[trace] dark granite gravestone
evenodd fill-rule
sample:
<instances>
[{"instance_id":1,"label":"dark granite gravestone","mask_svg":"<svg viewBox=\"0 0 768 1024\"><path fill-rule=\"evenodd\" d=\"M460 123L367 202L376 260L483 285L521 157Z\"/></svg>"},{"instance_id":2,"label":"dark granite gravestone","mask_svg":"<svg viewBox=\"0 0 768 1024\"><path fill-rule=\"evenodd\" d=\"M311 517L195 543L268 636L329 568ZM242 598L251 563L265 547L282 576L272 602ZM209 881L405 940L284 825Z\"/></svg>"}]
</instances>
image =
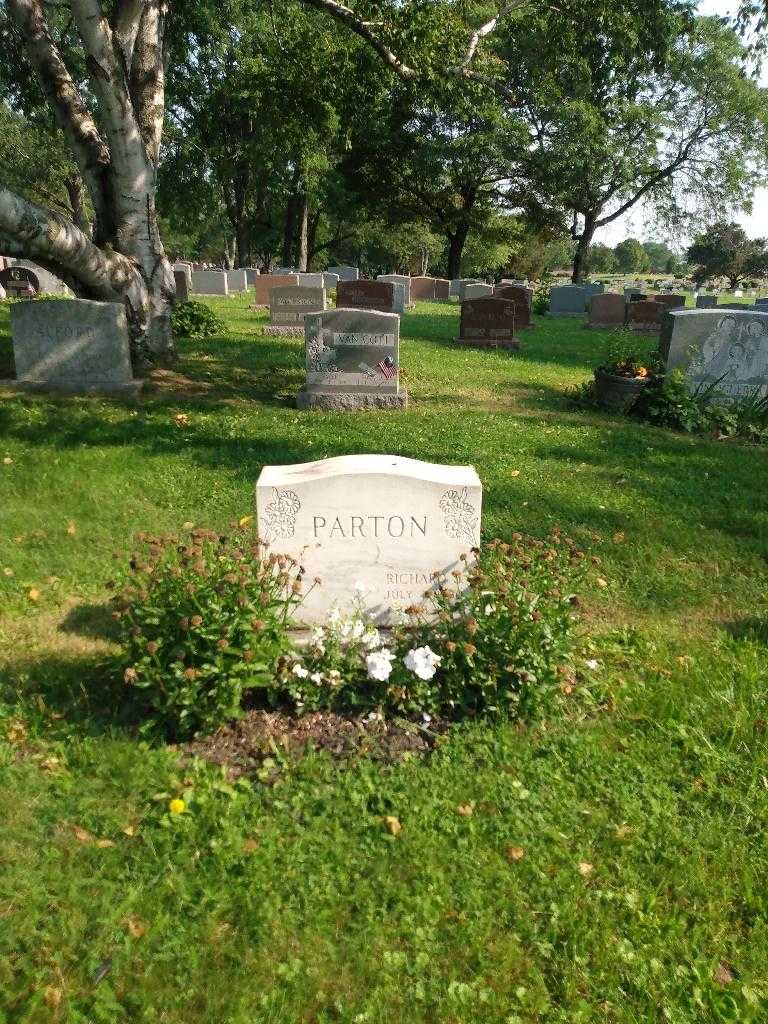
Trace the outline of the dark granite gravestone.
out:
<instances>
[{"instance_id":1,"label":"dark granite gravestone","mask_svg":"<svg viewBox=\"0 0 768 1024\"><path fill-rule=\"evenodd\" d=\"M533 299L533 289L525 286L503 283L496 286L494 293L496 297L509 299L520 304L525 304L531 310Z\"/></svg>"},{"instance_id":2,"label":"dark granite gravestone","mask_svg":"<svg viewBox=\"0 0 768 1024\"><path fill-rule=\"evenodd\" d=\"M686 301L686 297L683 295L678 295L667 293L657 294L652 297L653 300L664 305L669 309L680 309L685 307Z\"/></svg>"},{"instance_id":3,"label":"dark granite gravestone","mask_svg":"<svg viewBox=\"0 0 768 1024\"><path fill-rule=\"evenodd\" d=\"M188 302L189 297L189 285L192 273L182 269L174 269L174 277L176 288L176 303Z\"/></svg>"},{"instance_id":4,"label":"dark granite gravestone","mask_svg":"<svg viewBox=\"0 0 768 1024\"><path fill-rule=\"evenodd\" d=\"M389 313L393 313L395 304L395 287L391 282L366 280L346 281L340 280L336 293L336 308L365 309Z\"/></svg>"},{"instance_id":5,"label":"dark granite gravestone","mask_svg":"<svg viewBox=\"0 0 768 1024\"><path fill-rule=\"evenodd\" d=\"M365 409L404 409L407 405L408 395L399 385L399 315L359 309L338 308L317 314L308 314L305 319L306 367L306 388L297 398L298 408L346 411Z\"/></svg>"},{"instance_id":6,"label":"dark granite gravestone","mask_svg":"<svg viewBox=\"0 0 768 1024\"><path fill-rule=\"evenodd\" d=\"M9 297L31 297L38 294L40 290L40 284L37 275L28 268L13 265L0 271L0 282Z\"/></svg>"},{"instance_id":7,"label":"dark granite gravestone","mask_svg":"<svg viewBox=\"0 0 768 1024\"><path fill-rule=\"evenodd\" d=\"M605 329L621 327L625 324L627 304L623 295L612 293L605 293L592 296L589 306L589 318L588 327L593 328L601 328Z\"/></svg>"},{"instance_id":8,"label":"dark granite gravestone","mask_svg":"<svg viewBox=\"0 0 768 1024\"><path fill-rule=\"evenodd\" d=\"M449 295L450 281L424 276L411 277L411 297L412 301L432 301L448 299Z\"/></svg>"},{"instance_id":9,"label":"dark granite gravestone","mask_svg":"<svg viewBox=\"0 0 768 1024\"><path fill-rule=\"evenodd\" d=\"M668 309L664 304L649 300L631 301L627 306L627 326L636 331L657 332L661 330L664 315Z\"/></svg>"},{"instance_id":10,"label":"dark granite gravestone","mask_svg":"<svg viewBox=\"0 0 768 1024\"><path fill-rule=\"evenodd\" d=\"M724 306L711 310L681 310L668 313L659 347L669 370L679 369L684 372L692 391L704 391L733 399L768 395L768 311L762 312L749 307L723 312Z\"/></svg>"},{"instance_id":11,"label":"dark granite gravestone","mask_svg":"<svg viewBox=\"0 0 768 1024\"><path fill-rule=\"evenodd\" d=\"M717 307L718 303L717 296L707 296L699 295L696 299L696 309L712 309Z\"/></svg>"},{"instance_id":12,"label":"dark granite gravestone","mask_svg":"<svg viewBox=\"0 0 768 1024\"><path fill-rule=\"evenodd\" d=\"M304 335L304 318L309 313L316 313L324 311L326 307L326 293L323 287L290 286L273 287L270 292L270 324L264 328L265 335Z\"/></svg>"},{"instance_id":13,"label":"dark granite gravestone","mask_svg":"<svg viewBox=\"0 0 768 1024\"><path fill-rule=\"evenodd\" d=\"M523 320L530 315L526 306L507 299L489 296L476 299L469 299L461 303L460 329L457 344L471 347L520 349L520 341L514 335Z\"/></svg>"}]
</instances>

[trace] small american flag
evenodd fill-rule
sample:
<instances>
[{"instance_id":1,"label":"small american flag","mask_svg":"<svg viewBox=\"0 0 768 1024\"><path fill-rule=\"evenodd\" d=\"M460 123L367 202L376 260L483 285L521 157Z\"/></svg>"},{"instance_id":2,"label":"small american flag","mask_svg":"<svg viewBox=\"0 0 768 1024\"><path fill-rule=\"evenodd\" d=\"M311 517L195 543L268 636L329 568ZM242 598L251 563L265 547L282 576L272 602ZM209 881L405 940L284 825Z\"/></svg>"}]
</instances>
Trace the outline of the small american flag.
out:
<instances>
[{"instance_id":1,"label":"small american flag","mask_svg":"<svg viewBox=\"0 0 768 1024\"><path fill-rule=\"evenodd\" d=\"M397 373L393 359L388 356L379 362L377 365L378 370L388 379L395 377Z\"/></svg>"}]
</instances>

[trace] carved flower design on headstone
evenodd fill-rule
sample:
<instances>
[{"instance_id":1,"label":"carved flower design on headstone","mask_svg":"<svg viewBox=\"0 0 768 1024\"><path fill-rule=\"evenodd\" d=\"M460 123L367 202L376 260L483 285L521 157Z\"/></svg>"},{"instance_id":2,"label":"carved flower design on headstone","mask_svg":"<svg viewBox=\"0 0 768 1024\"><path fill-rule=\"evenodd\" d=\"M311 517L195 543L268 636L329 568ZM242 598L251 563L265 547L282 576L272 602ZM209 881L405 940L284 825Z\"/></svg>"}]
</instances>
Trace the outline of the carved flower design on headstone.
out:
<instances>
[{"instance_id":1,"label":"carved flower design on headstone","mask_svg":"<svg viewBox=\"0 0 768 1024\"><path fill-rule=\"evenodd\" d=\"M447 536L453 539L464 540L470 545L474 545L476 537L477 514L474 506L467 501L467 488L460 491L456 490L446 491L441 498L440 505L444 518L444 528Z\"/></svg>"},{"instance_id":2,"label":"carved flower design on headstone","mask_svg":"<svg viewBox=\"0 0 768 1024\"><path fill-rule=\"evenodd\" d=\"M274 500L266 507L263 518L262 529L266 540L291 538L295 535L296 518L301 506L301 502L297 494L291 490L282 490L274 489Z\"/></svg>"}]
</instances>

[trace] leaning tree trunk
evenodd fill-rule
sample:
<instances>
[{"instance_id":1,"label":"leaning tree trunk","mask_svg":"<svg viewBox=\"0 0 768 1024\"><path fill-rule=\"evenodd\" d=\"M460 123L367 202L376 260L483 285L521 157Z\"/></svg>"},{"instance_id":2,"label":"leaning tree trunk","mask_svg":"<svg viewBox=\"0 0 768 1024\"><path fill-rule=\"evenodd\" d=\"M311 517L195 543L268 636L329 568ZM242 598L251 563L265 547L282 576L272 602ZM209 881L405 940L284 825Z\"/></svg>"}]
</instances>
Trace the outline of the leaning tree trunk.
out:
<instances>
[{"instance_id":1,"label":"leaning tree trunk","mask_svg":"<svg viewBox=\"0 0 768 1024\"><path fill-rule=\"evenodd\" d=\"M461 275L461 263L464 248L468 234L469 227L467 222L461 222L453 233L448 234L449 245L447 263L447 275L449 279L458 279Z\"/></svg>"},{"instance_id":2,"label":"leaning tree trunk","mask_svg":"<svg viewBox=\"0 0 768 1024\"><path fill-rule=\"evenodd\" d=\"M302 192L299 197L298 204L298 253L297 266L300 271L306 272L308 268L308 231L309 209L308 198L306 193Z\"/></svg>"},{"instance_id":3,"label":"leaning tree trunk","mask_svg":"<svg viewBox=\"0 0 768 1024\"><path fill-rule=\"evenodd\" d=\"M7 9L22 38L27 54L88 189L95 216L93 235L70 219L31 203L8 190L0 189L0 249L41 261L82 297L125 304L134 366L142 369L154 363L169 363L176 357L169 317L175 296L174 275L161 241L155 204L157 171L164 112L163 45L167 0L116 0L109 21L99 0L70 0L69 6L82 48L89 89L98 99L98 124L80 92L49 27L43 0L7 0Z\"/></svg>"}]
</instances>

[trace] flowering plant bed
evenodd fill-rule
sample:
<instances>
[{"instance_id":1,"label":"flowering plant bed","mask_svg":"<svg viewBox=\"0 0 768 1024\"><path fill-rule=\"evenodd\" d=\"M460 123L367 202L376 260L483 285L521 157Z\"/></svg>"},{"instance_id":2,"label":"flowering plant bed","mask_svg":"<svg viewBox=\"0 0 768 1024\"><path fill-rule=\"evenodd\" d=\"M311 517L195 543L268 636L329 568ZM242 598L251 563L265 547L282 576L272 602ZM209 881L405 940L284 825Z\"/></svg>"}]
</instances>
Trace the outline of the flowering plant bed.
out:
<instances>
[{"instance_id":1,"label":"flowering plant bed","mask_svg":"<svg viewBox=\"0 0 768 1024\"><path fill-rule=\"evenodd\" d=\"M291 639L290 621L307 591L323 581L304 582L304 571L292 558L264 552L244 519L232 538L205 530L193 530L186 541L178 537L144 537L145 552L133 556L130 580L115 600L115 615L124 627L123 677L144 704L143 718L175 739L210 731L240 715L244 704L281 707L298 714L322 711L357 714L365 709L428 723L432 718L501 713L531 718L572 674L568 664L577 598L573 590L586 555L556 528L546 541L513 534L510 544L498 540L472 552L451 575L437 577L420 604L407 608L394 628L386 634L360 613L343 616L335 610L301 648Z\"/></svg>"}]
</instances>

